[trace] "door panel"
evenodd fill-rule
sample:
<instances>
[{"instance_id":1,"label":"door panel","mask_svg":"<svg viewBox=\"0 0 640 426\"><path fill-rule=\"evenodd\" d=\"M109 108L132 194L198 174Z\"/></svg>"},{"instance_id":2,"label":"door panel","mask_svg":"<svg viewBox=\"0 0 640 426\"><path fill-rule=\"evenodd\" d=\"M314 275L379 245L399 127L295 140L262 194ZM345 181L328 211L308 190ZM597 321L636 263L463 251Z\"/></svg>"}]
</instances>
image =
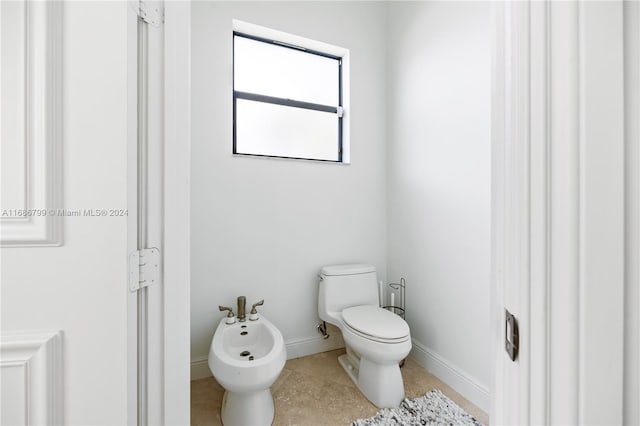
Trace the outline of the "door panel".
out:
<instances>
[{"instance_id":1,"label":"door panel","mask_svg":"<svg viewBox=\"0 0 640 426\"><path fill-rule=\"evenodd\" d=\"M524 2L495 4L496 34L494 97L494 329L504 330L501 316L505 308L518 315L520 326L520 357L513 363L502 350L504 335L499 332L494 343L496 370L492 419L497 423L618 424L622 422L623 344L623 220L624 74L623 69L622 2Z\"/></svg>"},{"instance_id":2,"label":"door panel","mask_svg":"<svg viewBox=\"0 0 640 426\"><path fill-rule=\"evenodd\" d=\"M45 54L60 62L59 102L54 112L32 98L32 106L61 132L61 150L36 151L42 158L28 165L35 177L44 177L47 184L55 184L64 202L64 213L52 216L64 225L64 239L56 239L57 246L37 247L2 247L1 252L1 316L3 363L5 359L5 337L9 334L30 334L35 330L60 330L59 344L64 357L45 370L60 373L59 378L51 381L34 372L36 379L47 383L45 393L33 393L33 408L45 402L47 388L58 396L57 404L63 405L60 424L127 424L127 301L127 216L110 216L108 210L127 210L127 156L126 152L127 110L126 46L128 5L124 2L30 2L40 20L55 19L52 25L34 24L31 29L45 32L57 28L59 34L46 40L59 42L57 48L49 47ZM58 162L62 179L48 180L47 166ZM39 61L32 62L35 74L44 75L52 70ZM41 418L31 417L30 423L48 423ZM46 344L39 350L34 349L36 358L46 349ZM52 89L55 81L41 79ZM3 409L6 397L11 395L3 392ZM50 389L50 383L63 389Z\"/></svg>"}]
</instances>

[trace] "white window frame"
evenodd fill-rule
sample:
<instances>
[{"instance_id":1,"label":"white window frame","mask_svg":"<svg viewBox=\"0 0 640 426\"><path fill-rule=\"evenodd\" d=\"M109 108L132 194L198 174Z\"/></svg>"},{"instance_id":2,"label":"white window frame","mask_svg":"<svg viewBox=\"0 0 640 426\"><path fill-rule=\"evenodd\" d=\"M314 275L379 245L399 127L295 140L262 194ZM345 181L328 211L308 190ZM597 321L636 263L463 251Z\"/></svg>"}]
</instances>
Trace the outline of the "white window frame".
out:
<instances>
[{"instance_id":1,"label":"white window frame","mask_svg":"<svg viewBox=\"0 0 640 426\"><path fill-rule=\"evenodd\" d=\"M329 57L337 58L340 62L340 99L337 113L341 122L339 134L339 152L337 161L308 158L296 158L277 156L240 153L236 152L235 111L236 98L245 99L244 95L236 97L238 93L232 86L232 96L234 105L233 154L240 156L257 156L269 158L283 158L308 161L318 161L339 164L350 164L350 121L348 112L350 100L349 79L350 71L349 50L344 48L275 30L238 20L232 20L233 37L239 36L261 41L274 41L279 44L299 47L313 53L317 53ZM307 104L304 102L290 101L297 104ZM270 98L264 95L259 98Z\"/></svg>"}]
</instances>

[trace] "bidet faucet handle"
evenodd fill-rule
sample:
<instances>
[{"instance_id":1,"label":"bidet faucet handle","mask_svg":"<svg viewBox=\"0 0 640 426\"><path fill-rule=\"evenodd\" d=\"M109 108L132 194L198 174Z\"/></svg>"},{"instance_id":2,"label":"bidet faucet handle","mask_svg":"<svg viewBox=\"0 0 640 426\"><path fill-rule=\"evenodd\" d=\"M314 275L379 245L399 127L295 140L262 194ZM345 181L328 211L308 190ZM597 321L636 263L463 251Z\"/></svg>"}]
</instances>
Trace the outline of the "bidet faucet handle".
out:
<instances>
[{"instance_id":1,"label":"bidet faucet handle","mask_svg":"<svg viewBox=\"0 0 640 426\"><path fill-rule=\"evenodd\" d=\"M257 313L256 306L262 306L264 303L264 299L252 305L252 308L250 312L249 319L252 321L258 320L259 318L258 311Z\"/></svg>"},{"instance_id":2,"label":"bidet faucet handle","mask_svg":"<svg viewBox=\"0 0 640 426\"><path fill-rule=\"evenodd\" d=\"M227 317L231 317L235 316L232 310L232 308L228 307L226 307L219 305L219 310L222 311L228 311Z\"/></svg>"},{"instance_id":3,"label":"bidet faucet handle","mask_svg":"<svg viewBox=\"0 0 640 426\"><path fill-rule=\"evenodd\" d=\"M226 324L232 324L236 322L236 319L234 314L231 308L230 307L226 307L219 305L219 310L222 311L229 311L225 320Z\"/></svg>"},{"instance_id":4,"label":"bidet faucet handle","mask_svg":"<svg viewBox=\"0 0 640 426\"><path fill-rule=\"evenodd\" d=\"M252 305L251 314L255 314L257 313L256 306L260 306L264 305L264 299Z\"/></svg>"}]
</instances>

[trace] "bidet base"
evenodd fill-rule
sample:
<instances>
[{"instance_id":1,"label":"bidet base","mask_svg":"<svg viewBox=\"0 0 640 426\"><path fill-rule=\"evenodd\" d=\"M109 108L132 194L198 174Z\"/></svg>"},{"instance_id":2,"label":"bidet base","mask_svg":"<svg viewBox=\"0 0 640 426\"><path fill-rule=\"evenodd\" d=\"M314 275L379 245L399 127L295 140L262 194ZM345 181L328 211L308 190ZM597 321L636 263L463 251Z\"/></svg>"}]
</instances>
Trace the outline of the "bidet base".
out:
<instances>
[{"instance_id":1,"label":"bidet base","mask_svg":"<svg viewBox=\"0 0 640 426\"><path fill-rule=\"evenodd\" d=\"M221 410L221 415L222 423L226 426L247 426L251 425L262 426L267 426L272 424L274 417L274 405L272 396L269 388L266 389L247 393L240 393L225 391L223 398Z\"/></svg>"}]
</instances>

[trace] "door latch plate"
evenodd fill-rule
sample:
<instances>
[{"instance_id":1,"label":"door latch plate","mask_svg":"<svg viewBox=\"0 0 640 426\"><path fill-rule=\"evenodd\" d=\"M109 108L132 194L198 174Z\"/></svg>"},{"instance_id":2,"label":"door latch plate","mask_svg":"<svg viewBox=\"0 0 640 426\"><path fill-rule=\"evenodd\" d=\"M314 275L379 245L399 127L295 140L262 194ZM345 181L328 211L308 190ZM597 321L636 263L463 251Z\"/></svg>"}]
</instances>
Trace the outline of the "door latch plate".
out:
<instances>
[{"instance_id":1,"label":"door latch plate","mask_svg":"<svg viewBox=\"0 0 640 426\"><path fill-rule=\"evenodd\" d=\"M518 323L516 317L507 310L505 308L505 349L509 357L512 361L516 360L518 354L519 344L519 336Z\"/></svg>"}]
</instances>

